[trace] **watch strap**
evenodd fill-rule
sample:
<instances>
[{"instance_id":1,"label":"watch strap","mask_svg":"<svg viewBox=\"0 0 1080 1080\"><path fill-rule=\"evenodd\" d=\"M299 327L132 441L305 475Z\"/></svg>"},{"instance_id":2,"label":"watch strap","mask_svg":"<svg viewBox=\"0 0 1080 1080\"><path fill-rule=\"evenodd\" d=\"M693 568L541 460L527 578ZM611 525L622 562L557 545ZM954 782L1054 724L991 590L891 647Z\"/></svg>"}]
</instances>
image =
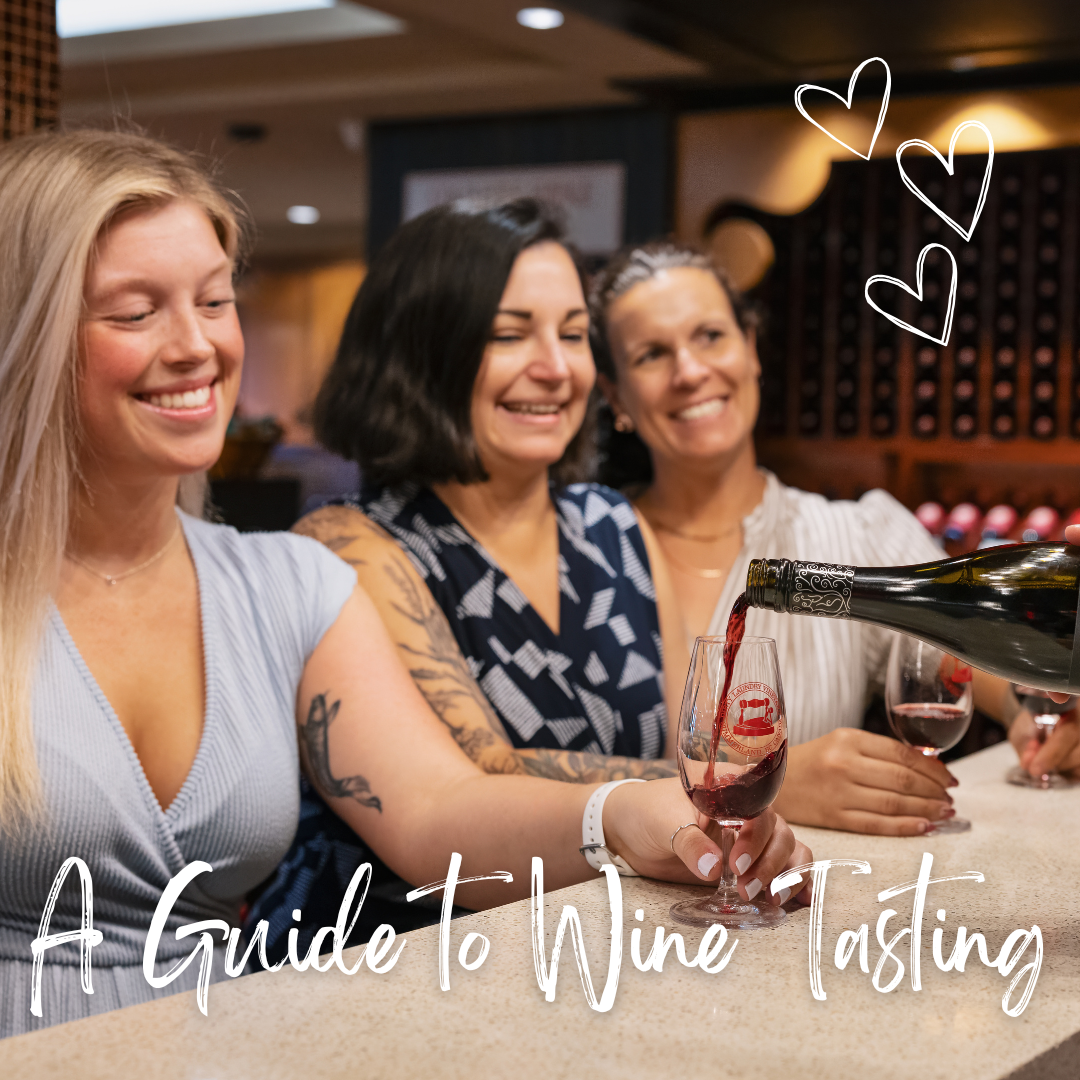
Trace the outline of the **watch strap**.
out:
<instances>
[{"instance_id":1,"label":"watch strap","mask_svg":"<svg viewBox=\"0 0 1080 1080\"><path fill-rule=\"evenodd\" d=\"M615 865L621 876L641 876L623 858L609 851L606 847L602 821L604 803L611 791L622 784L646 782L638 777L606 782L594 790L586 805L582 822L582 845L580 849L590 866L597 870L607 864Z\"/></svg>"}]
</instances>

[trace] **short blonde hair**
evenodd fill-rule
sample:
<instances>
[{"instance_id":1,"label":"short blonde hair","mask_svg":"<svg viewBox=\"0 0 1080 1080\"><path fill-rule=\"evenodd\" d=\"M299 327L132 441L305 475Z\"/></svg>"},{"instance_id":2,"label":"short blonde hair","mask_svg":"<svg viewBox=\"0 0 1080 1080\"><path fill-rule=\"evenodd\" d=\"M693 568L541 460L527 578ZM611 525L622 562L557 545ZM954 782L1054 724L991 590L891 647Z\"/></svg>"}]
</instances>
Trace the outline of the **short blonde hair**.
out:
<instances>
[{"instance_id":1,"label":"short blonde hair","mask_svg":"<svg viewBox=\"0 0 1080 1080\"><path fill-rule=\"evenodd\" d=\"M76 395L80 329L87 272L100 232L118 214L133 207L162 205L180 197L198 204L210 219L224 250L236 263L241 243L240 220L228 197L191 156L143 136L120 132L86 130L26 136L0 148L0 415L0 826L8 827L39 804L40 784L32 733L30 690L49 598L55 588L66 542L80 440Z\"/></svg>"}]
</instances>

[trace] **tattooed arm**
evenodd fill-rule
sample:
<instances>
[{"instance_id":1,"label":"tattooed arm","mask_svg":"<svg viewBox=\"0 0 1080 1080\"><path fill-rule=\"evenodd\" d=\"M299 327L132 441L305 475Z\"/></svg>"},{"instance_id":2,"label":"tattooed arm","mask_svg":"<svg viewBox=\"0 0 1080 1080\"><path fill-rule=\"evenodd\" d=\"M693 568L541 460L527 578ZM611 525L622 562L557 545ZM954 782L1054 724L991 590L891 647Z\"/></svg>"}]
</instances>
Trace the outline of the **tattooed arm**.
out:
<instances>
[{"instance_id":1,"label":"tattooed arm","mask_svg":"<svg viewBox=\"0 0 1080 1080\"><path fill-rule=\"evenodd\" d=\"M676 775L675 762L546 749L518 749L513 747L501 721L473 677L446 618L408 557L388 533L358 510L347 507L325 507L304 517L294 530L319 540L354 567L361 585L375 605L417 687L462 750L485 772L522 774L570 782L591 783L634 777L652 779Z\"/></svg>"},{"instance_id":2,"label":"tattooed arm","mask_svg":"<svg viewBox=\"0 0 1080 1080\"><path fill-rule=\"evenodd\" d=\"M378 612L361 587L356 589L307 661L298 687L296 717L303 770L332 808L393 871L416 886L445 877L452 852L462 853L464 875L510 871L513 882L478 882L460 887L458 901L473 908L504 904L529 895L532 856L544 859L545 884L552 890L597 877L579 853L583 814L591 787L525 776L485 774L466 756L426 702L401 661L401 651L390 639ZM697 883L719 877L722 852L702 829L680 828L695 816L678 779L662 779L653 783L624 785L614 789L603 810L607 846L646 876ZM752 861L739 880L743 896L748 885L771 880L784 867L812 862L813 855L796 843L789 829L769 810L744 825L730 857L738 862L745 852Z\"/></svg>"}]
</instances>

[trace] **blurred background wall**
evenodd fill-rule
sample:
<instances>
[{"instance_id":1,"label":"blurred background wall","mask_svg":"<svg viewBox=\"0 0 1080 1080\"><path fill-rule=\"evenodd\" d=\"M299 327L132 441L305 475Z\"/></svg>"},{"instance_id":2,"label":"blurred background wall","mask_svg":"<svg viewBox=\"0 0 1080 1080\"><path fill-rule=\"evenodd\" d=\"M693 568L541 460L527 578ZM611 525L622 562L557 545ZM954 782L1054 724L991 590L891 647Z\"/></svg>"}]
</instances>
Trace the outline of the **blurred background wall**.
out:
<instances>
[{"instance_id":1,"label":"blurred background wall","mask_svg":"<svg viewBox=\"0 0 1080 1080\"><path fill-rule=\"evenodd\" d=\"M350 482L351 474L327 462L313 446L309 409L369 255L419 199L466 188L514 194L529 186L561 196L581 221L619 205L600 222L595 262L615 243L666 232L711 246L770 310L769 388L759 437L763 458L784 476L840 497L883 483L911 505L922 499L1080 503L1073 472L1078 446L1075 187L1079 185L1072 149L1080 144L1080 8L1053 0L913 0L899 8L853 0L725 5L706 0L578 0L538 9L500 0L376 0L371 7L339 0L57 0L58 53L51 2L0 0L4 31L4 138L50 123L134 126L207 155L250 210L255 241L239 294L249 353L240 410L281 440L257 471L264 478L298 477L300 502ZM885 271L878 254L896 248L894 273L911 280L914 255L928 236L913 195L886 191L892 153L907 138L923 138L945 150L954 126L975 117L991 127L999 154L995 183L1014 153L1020 193L993 190L986 215L968 338L928 357L911 334L888 332L850 291L856 276ZM793 87L806 80L843 94L854 66L874 54L888 58L894 79L886 121L868 167L808 123L793 108ZM872 67L859 81L851 110L818 97L814 116L854 146L868 143L883 87ZM1012 308L1000 290L1052 289L1055 295ZM1060 194L1040 193L1041 178L1060 167ZM1049 271L1038 253L1056 245L1062 259ZM1005 466L997 478L981 464L990 455Z\"/></svg>"}]
</instances>

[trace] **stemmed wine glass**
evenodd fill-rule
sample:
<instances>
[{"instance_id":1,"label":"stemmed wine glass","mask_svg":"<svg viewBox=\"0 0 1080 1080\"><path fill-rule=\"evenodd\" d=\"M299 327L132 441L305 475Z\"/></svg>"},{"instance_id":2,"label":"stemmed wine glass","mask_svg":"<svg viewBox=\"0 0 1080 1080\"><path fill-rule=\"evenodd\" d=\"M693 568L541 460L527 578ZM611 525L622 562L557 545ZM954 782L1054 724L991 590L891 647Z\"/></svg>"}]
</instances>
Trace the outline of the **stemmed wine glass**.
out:
<instances>
[{"instance_id":1,"label":"stemmed wine glass","mask_svg":"<svg viewBox=\"0 0 1080 1080\"><path fill-rule=\"evenodd\" d=\"M784 779L787 757L787 721L774 639L747 636L740 642L719 637L697 638L681 706L678 737L678 761L684 788L695 808L719 829L724 868L715 894L677 903L669 910L674 921L703 928L718 923L728 928L746 929L777 926L786 916L785 911L766 902L759 905L742 899L736 888L736 874L730 864L730 853L744 822L759 815L774 801Z\"/></svg>"},{"instance_id":2,"label":"stemmed wine glass","mask_svg":"<svg viewBox=\"0 0 1080 1080\"><path fill-rule=\"evenodd\" d=\"M1063 703L1055 702L1041 691L1027 687L1016 687L1021 705L1031 713L1036 726L1037 737L1040 743L1045 742L1056 726L1061 716L1076 709L1079 701L1075 696ZM1044 790L1073 787L1079 783L1055 771L1051 771L1035 777L1018 764L1008 772L1006 778L1010 784Z\"/></svg>"},{"instance_id":3,"label":"stemmed wine glass","mask_svg":"<svg viewBox=\"0 0 1080 1080\"><path fill-rule=\"evenodd\" d=\"M891 728L901 741L929 757L936 757L959 742L969 727L973 713L972 671L968 665L928 643L906 635L897 635L891 650L886 680L885 704ZM971 829L970 821L957 817L933 823L932 831L936 833L956 833Z\"/></svg>"}]
</instances>

